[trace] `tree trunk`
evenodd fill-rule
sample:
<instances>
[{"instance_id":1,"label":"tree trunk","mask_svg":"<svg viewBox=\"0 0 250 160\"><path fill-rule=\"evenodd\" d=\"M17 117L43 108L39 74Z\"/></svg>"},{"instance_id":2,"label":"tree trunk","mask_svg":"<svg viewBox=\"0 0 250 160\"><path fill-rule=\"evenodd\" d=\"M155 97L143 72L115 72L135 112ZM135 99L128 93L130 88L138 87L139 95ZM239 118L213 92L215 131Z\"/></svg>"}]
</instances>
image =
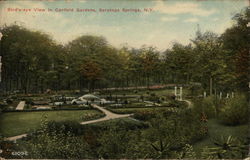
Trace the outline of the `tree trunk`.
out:
<instances>
[{"instance_id":1,"label":"tree trunk","mask_svg":"<svg viewBox=\"0 0 250 160\"><path fill-rule=\"evenodd\" d=\"M41 90L40 90L42 94L44 91L44 81L42 77L41 82Z\"/></svg>"},{"instance_id":2,"label":"tree trunk","mask_svg":"<svg viewBox=\"0 0 250 160\"><path fill-rule=\"evenodd\" d=\"M126 76L126 86L129 87L129 78L130 77Z\"/></svg>"},{"instance_id":3,"label":"tree trunk","mask_svg":"<svg viewBox=\"0 0 250 160\"><path fill-rule=\"evenodd\" d=\"M80 76L79 83L79 87L81 93L82 91L82 78Z\"/></svg>"},{"instance_id":4,"label":"tree trunk","mask_svg":"<svg viewBox=\"0 0 250 160\"><path fill-rule=\"evenodd\" d=\"M210 77L210 96L212 96L213 92L212 94L213 86L213 80L211 76Z\"/></svg>"},{"instance_id":5,"label":"tree trunk","mask_svg":"<svg viewBox=\"0 0 250 160\"><path fill-rule=\"evenodd\" d=\"M147 87L149 90L149 75L147 73L146 79Z\"/></svg>"}]
</instances>

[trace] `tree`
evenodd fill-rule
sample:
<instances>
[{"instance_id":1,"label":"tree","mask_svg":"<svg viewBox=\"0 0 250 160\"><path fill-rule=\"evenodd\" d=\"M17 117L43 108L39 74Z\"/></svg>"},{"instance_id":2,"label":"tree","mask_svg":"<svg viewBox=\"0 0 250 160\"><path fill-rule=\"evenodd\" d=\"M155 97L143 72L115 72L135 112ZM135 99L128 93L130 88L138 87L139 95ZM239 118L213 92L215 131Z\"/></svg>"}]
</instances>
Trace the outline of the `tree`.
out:
<instances>
[{"instance_id":1,"label":"tree","mask_svg":"<svg viewBox=\"0 0 250 160\"><path fill-rule=\"evenodd\" d=\"M157 66L157 62L159 61L159 55L155 48L151 47L148 47L144 46L140 49L142 62L142 70L144 74L145 79L146 77L146 83L148 88L150 84L150 79L152 75L153 75L156 70Z\"/></svg>"},{"instance_id":2,"label":"tree","mask_svg":"<svg viewBox=\"0 0 250 160\"><path fill-rule=\"evenodd\" d=\"M249 45L250 37L249 39L250 28L246 26L249 22L250 14L250 12L248 8L244 8L240 13L236 14L233 18L235 25L228 29L222 34L221 38L223 42L223 46L225 50L227 50L226 58L226 62L228 65L228 72L232 73L235 79L234 80L235 87L236 87L241 91L247 91L248 89L249 75L250 68L249 67Z\"/></svg>"},{"instance_id":3,"label":"tree","mask_svg":"<svg viewBox=\"0 0 250 160\"><path fill-rule=\"evenodd\" d=\"M55 49L57 46L55 42L46 34L36 31L31 31L20 26L16 25L12 25L10 26L6 26L1 29L3 36L1 42L1 53L3 65L3 88L7 91L12 91L18 89L22 90L26 93L32 90L37 91L37 88L33 86L38 84L39 78L42 75L46 75L46 73L50 68L52 61L50 57L55 53ZM44 86L44 80L40 79L40 83L43 88Z\"/></svg>"},{"instance_id":4,"label":"tree","mask_svg":"<svg viewBox=\"0 0 250 160\"><path fill-rule=\"evenodd\" d=\"M89 87L89 92L90 92L94 91L95 85L95 83L96 81L101 79L102 77L102 70L98 64L91 60L90 60L86 62L82 65L82 66L81 70L84 77L88 80L89 85L88 89Z\"/></svg>"},{"instance_id":5,"label":"tree","mask_svg":"<svg viewBox=\"0 0 250 160\"><path fill-rule=\"evenodd\" d=\"M196 62L198 68L200 68L195 72L197 73L195 78L200 82L202 83L204 89L209 87L210 92L210 96L216 92L216 88L220 82L220 76L225 75L226 71L226 67L227 67L224 60L223 59L225 52L222 47L222 43L219 39L218 35L215 34L211 32L206 32L202 34L199 30L198 30L196 34L196 38L191 42L193 42L195 46L194 51L197 57Z\"/></svg>"},{"instance_id":6,"label":"tree","mask_svg":"<svg viewBox=\"0 0 250 160\"><path fill-rule=\"evenodd\" d=\"M195 61L193 49L191 45L184 46L184 45L177 43L175 43L172 48L171 50L166 50L164 53L164 60L165 68L168 72L168 77L169 75L172 79L171 80L172 83L189 83L192 79L192 77L194 73L194 71L198 69L196 65L195 67Z\"/></svg>"},{"instance_id":7,"label":"tree","mask_svg":"<svg viewBox=\"0 0 250 160\"><path fill-rule=\"evenodd\" d=\"M82 36L70 42L67 46L68 53L69 59L69 68L73 68L75 73L76 73L79 84L80 89L82 88L82 84L87 81L88 85L91 80L93 80L96 82L91 82L92 87L88 87L93 89L93 83L98 82L100 88L102 84L105 85L101 87L106 87L112 83L112 82L116 82L120 80L121 68L120 58L117 53L117 50L108 44L105 38L96 36L90 36ZM88 66L95 66L95 70L87 69ZM96 72L92 75L90 76L91 71ZM82 71L84 71L84 76L81 75ZM102 74L100 79L101 72L106 74ZM97 77L93 78L93 76L94 75Z\"/></svg>"},{"instance_id":8,"label":"tree","mask_svg":"<svg viewBox=\"0 0 250 160\"><path fill-rule=\"evenodd\" d=\"M67 50L68 62L68 67L74 74L74 81L75 79L77 86L75 87L82 89L84 86L84 81L81 70L82 70L83 63L87 61L85 60L88 59L94 60L94 58L96 63L99 56L100 56L103 50L103 49L107 47L107 42L105 38L103 37L94 36L88 35L83 35L73 40L66 45ZM71 80L71 83L75 82Z\"/></svg>"}]
</instances>

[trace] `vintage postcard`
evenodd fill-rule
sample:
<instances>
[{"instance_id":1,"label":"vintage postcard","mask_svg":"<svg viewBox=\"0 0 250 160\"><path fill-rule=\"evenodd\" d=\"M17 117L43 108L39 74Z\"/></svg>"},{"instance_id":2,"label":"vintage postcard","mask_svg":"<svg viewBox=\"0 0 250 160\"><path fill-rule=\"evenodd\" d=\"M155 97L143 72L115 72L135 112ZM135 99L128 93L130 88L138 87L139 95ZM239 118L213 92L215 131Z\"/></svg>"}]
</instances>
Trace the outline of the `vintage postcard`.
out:
<instances>
[{"instance_id":1,"label":"vintage postcard","mask_svg":"<svg viewBox=\"0 0 250 160\"><path fill-rule=\"evenodd\" d=\"M249 77L250 8L248 0L140 0L136 1L114 0L0 0L0 159L245 159L249 158L249 104L248 100L250 84Z\"/></svg>"}]
</instances>

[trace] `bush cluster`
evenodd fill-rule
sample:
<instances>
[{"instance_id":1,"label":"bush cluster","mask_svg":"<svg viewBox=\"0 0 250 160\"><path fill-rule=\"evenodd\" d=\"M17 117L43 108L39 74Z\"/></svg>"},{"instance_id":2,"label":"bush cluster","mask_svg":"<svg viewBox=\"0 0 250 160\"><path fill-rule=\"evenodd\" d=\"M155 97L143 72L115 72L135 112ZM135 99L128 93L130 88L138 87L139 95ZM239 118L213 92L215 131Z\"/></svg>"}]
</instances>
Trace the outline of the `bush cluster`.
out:
<instances>
[{"instance_id":1,"label":"bush cluster","mask_svg":"<svg viewBox=\"0 0 250 160\"><path fill-rule=\"evenodd\" d=\"M41 128L35 133L27 138L22 143L21 147L26 149L29 151L29 155L25 157L11 157L14 158L65 158L77 159L86 158L129 158L133 159L138 158L160 158L164 159L169 158L175 158L180 157L184 158L189 155L193 155L192 148L190 145L187 149L187 144L191 144L199 138L203 138L204 134L200 132L203 126L199 119L192 112L188 111L178 113L162 112L158 110L152 113L148 112L137 114L137 119L145 119L146 123L139 120L123 119L94 124L92 125L81 125L77 122L68 121L60 122L47 122L46 119L42 121Z\"/></svg>"},{"instance_id":2,"label":"bush cluster","mask_svg":"<svg viewBox=\"0 0 250 160\"><path fill-rule=\"evenodd\" d=\"M244 124L248 122L249 118L248 102L246 96L244 95L239 95L234 98L228 100L225 104L221 110L220 115L219 113L219 118L222 123L228 125L237 125Z\"/></svg>"},{"instance_id":3,"label":"bush cluster","mask_svg":"<svg viewBox=\"0 0 250 160\"><path fill-rule=\"evenodd\" d=\"M212 96L208 97L207 97L203 99L196 99L194 104L194 109L196 113L201 114L199 115L205 114L207 118L215 118L217 114L218 110L219 109L217 109L221 102L219 100Z\"/></svg>"},{"instance_id":4,"label":"bush cluster","mask_svg":"<svg viewBox=\"0 0 250 160\"><path fill-rule=\"evenodd\" d=\"M49 121L47 125L48 125L48 132L50 133L54 132L58 134L60 133L67 134L69 132L74 135L81 135L83 133L82 126L82 125L75 121L62 121L58 122L54 121Z\"/></svg>"},{"instance_id":5,"label":"bush cluster","mask_svg":"<svg viewBox=\"0 0 250 160\"><path fill-rule=\"evenodd\" d=\"M168 107L174 107L178 108L183 107L183 108L187 106L186 102L174 100L173 100L169 101L169 102L167 106Z\"/></svg>"}]
</instances>

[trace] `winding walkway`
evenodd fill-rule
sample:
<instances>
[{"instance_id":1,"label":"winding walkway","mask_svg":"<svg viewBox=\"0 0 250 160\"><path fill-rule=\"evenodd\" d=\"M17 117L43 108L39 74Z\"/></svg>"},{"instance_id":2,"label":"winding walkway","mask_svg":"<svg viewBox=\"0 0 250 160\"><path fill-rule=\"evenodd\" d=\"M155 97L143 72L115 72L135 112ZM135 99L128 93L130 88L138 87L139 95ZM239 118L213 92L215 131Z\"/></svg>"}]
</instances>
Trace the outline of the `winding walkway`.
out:
<instances>
[{"instance_id":1,"label":"winding walkway","mask_svg":"<svg viewBox=\"0 0 250 160\"><path fill-rule=\"evenodd\" d=\"M11 141L15 141L19 139L21 139L25 137L27 137L28 134L21 134L21 135L10 137L4 139L4 140Z\"/></svg>"},{"instance_id":2,"label":"winding walkway","mask_svg":"<svg viewBox=\"0 0 250 160\"><path fill-rule=\"evenodd\" d=\"M88 124L95 123L104 121L113 119L122 118L129 117L134 114L116 114L111 112L106 109L95 104L92 104L93 107L103 112L106 116L102 118L94 120L92 120L79 123L83 125Z\"/></svg>"},{"instance_id":3,"label":"winding walkway","mask_svg":"<svg viewBox=\"0 0 250 160\"><path fill-rule=\"evenodd\" d=\"M192 104L193 105L191 101L187 100L183 99L185 100L180 100L178 101L183 101L187 103L188 104L188 108L192 108Z\"/></svg>"},{"instance_id":4,"label":"winding walkway","mask_svg":"<svg viewBox=\"0 0 250 160\"><path fill-rule=\"evenodd\" d=\"M92 108L93 107L101 111L105 114L105 117L94 120L86 121L79 123L82 125L90 124L100 122L109 120L114 119L129 117L133 115L134 114L116 114L111 112L106 109L95 104L92 104ZM11 141L15 141L22 138L27 137L28 134L24 133L26 134L23 134L16 136L6 138L3 140Z\"/></svg>"},{"instance_id":5,"label":"winding walkway","mask_svg":"<svg viewBox=\"0 0 250 160\"><path fill-rule=\"evenodd\" d=\"M116 114L111 112L106 109L95 104L92 104L92 108L93 107L101 111L105 114L105 117L94 120L86 121L79 123L82 125L90 124L94 123L101 122L114 119L129 117L133 115L134 114ZM15 141L22 138L27 136L27 134L23 134L21 135L10 137L4 139L10 141ZM180 100L178 101L183 101L187 103L188 104L188 108L192 108L192 102L188 100ZM23 106L24 106L25 102L23 101L21 101L19 105L21 105L21 106L17 107L17 110L22 108L24 107L20 107Z\"/></svg>"}]
</instances>

